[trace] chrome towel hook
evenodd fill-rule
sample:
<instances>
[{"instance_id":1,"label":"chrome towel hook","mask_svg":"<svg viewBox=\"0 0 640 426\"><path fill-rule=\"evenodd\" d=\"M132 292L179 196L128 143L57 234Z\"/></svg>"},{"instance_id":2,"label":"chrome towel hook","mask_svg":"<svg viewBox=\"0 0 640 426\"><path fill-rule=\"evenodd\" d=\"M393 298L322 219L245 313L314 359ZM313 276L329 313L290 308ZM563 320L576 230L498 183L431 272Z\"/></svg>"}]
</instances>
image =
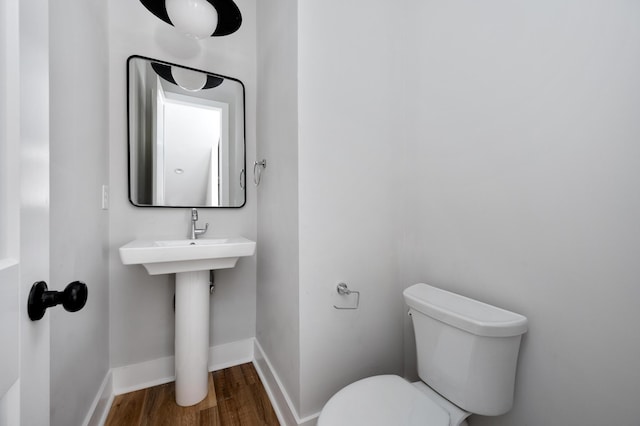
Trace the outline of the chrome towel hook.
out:
<instances>
[{"instance_id":1,"label":"chrome towel hook","mask_svg":"<svg viewBox=\"0 0 640 426\"><path fill-rule=\"evenodd\" d=\"M253 176L255 186L259 185L261 181L262 171L267 168L267 163L266 159L264 159L260 161L254 161L254 178Z\"/></svg>"},{"instance_id":2,"label":"chrome towel hook","mask_svg":"<svg viewBox=\"0 0 640 426\"><path fill-rule=\"evenodd\" d=\"M243 168L240 173L239 180L240 187L241 189L245 189L246 173L244 168Z\"/></svg>"},{"instance_id":3,"label":"chrome towel hook","mask_svg":"<svg viewBox=\"0 0 640 426\"><path fill-rule=\"evenodd\" d=\"M351 290L348 287L346 283L341 282L337 285L336 289L339 295L348 295L355 294L356 296L356 302L355 307L339 307L335 305L332 306L336 309L345 310L353 310L358 309L359 305L359 301L360 293L359 291Z\"/></svg>"}]
</instances>

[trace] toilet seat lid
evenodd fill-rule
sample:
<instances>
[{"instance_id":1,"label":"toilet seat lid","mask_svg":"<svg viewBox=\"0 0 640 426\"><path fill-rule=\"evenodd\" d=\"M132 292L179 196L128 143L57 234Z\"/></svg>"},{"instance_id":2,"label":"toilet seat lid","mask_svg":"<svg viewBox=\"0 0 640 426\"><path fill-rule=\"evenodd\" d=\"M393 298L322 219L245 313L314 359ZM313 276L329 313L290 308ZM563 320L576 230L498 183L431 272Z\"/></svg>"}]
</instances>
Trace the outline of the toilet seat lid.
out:
<instances>
[{"instance_id":1,"label":"toilet seat lid","mask_svg":"<svg viewBox=\"0 0 640 426\"><path fill-rule=\"evenodd\" d=\"M445 410L407 381L398 376L392 375L384 375L366 378L351 384L336 393L327 403L322 411L317 426L350 426L357 425L380 426L396 425L401 426L449 426L449 415Z\"/></svg>"}]
</instances>

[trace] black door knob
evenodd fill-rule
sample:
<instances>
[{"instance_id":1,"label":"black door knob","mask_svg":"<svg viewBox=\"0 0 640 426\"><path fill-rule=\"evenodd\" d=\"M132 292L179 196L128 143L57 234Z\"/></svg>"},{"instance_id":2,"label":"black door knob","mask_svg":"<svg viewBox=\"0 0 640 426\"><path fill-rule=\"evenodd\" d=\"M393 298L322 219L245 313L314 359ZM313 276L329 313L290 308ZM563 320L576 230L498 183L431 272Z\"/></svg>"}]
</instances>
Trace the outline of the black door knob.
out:
<instances>
[{"instance_id":1,"label":"black door knob","mask_svg":"<svg viewBox=\"0 0 640 426\"><path fill-rule=\"evenodd\" d=\"M40 320L44 315L47 308L62 304L65 309L70 312L75 312L81 309L85 306L88 294L88 290L85 283L78 281L68 284L63 292L55 291L48 291L47 285L44 281L40 281L33 284L28 297L28 312L29 318L33 321Z\"/></svg>"}]
</instances>

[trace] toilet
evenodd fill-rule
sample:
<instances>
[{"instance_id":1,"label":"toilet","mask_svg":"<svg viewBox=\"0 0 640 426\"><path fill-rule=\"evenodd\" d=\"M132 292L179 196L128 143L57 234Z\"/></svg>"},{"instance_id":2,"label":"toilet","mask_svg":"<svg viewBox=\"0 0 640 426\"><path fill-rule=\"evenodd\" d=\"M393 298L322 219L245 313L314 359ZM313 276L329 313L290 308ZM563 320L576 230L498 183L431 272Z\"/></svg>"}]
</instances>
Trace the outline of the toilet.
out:
<instances>
[{"instance_id":1,"label":"toilet","mask_svg":"<svg viewBox=\"0 0 640 426\"><path fill-rule=\"evenodd\" d=\"M325 405L318 420L318 426L388 426L467 426L466 418L473 414L496 416L507 412L512 408L517 360L521 337L527 330L527 319L521 315L425 284L420 283L407 288L403 294L412 318L416 342L419 382L411 383L396 375L384 375L365 378L347 386L335 394Z\"/></svg>"}]
</instances>

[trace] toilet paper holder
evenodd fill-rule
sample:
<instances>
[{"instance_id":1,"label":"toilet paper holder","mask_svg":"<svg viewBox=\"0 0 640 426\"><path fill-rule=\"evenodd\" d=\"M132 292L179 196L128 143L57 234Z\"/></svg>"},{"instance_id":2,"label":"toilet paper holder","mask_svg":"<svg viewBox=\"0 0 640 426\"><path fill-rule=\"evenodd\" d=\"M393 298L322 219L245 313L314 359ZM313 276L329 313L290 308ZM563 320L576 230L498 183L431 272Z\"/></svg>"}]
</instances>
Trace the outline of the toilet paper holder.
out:
<instances>
[{"instance_id":1,"label":"toilet paper holder","mask_svg":"<svg viewBox=\"0 0 640 426\"><path fill-rule=\"evenodd\" d=\"M343 310L353 310L358 309L359 305L360 291L350 290L346 283L342 282L337 285L336 289L338 294L343 295L347 295L356 294L356 302L355 307L341 307L334 305L332 306L336 309Z\"/></svg>"}]
</instances>

